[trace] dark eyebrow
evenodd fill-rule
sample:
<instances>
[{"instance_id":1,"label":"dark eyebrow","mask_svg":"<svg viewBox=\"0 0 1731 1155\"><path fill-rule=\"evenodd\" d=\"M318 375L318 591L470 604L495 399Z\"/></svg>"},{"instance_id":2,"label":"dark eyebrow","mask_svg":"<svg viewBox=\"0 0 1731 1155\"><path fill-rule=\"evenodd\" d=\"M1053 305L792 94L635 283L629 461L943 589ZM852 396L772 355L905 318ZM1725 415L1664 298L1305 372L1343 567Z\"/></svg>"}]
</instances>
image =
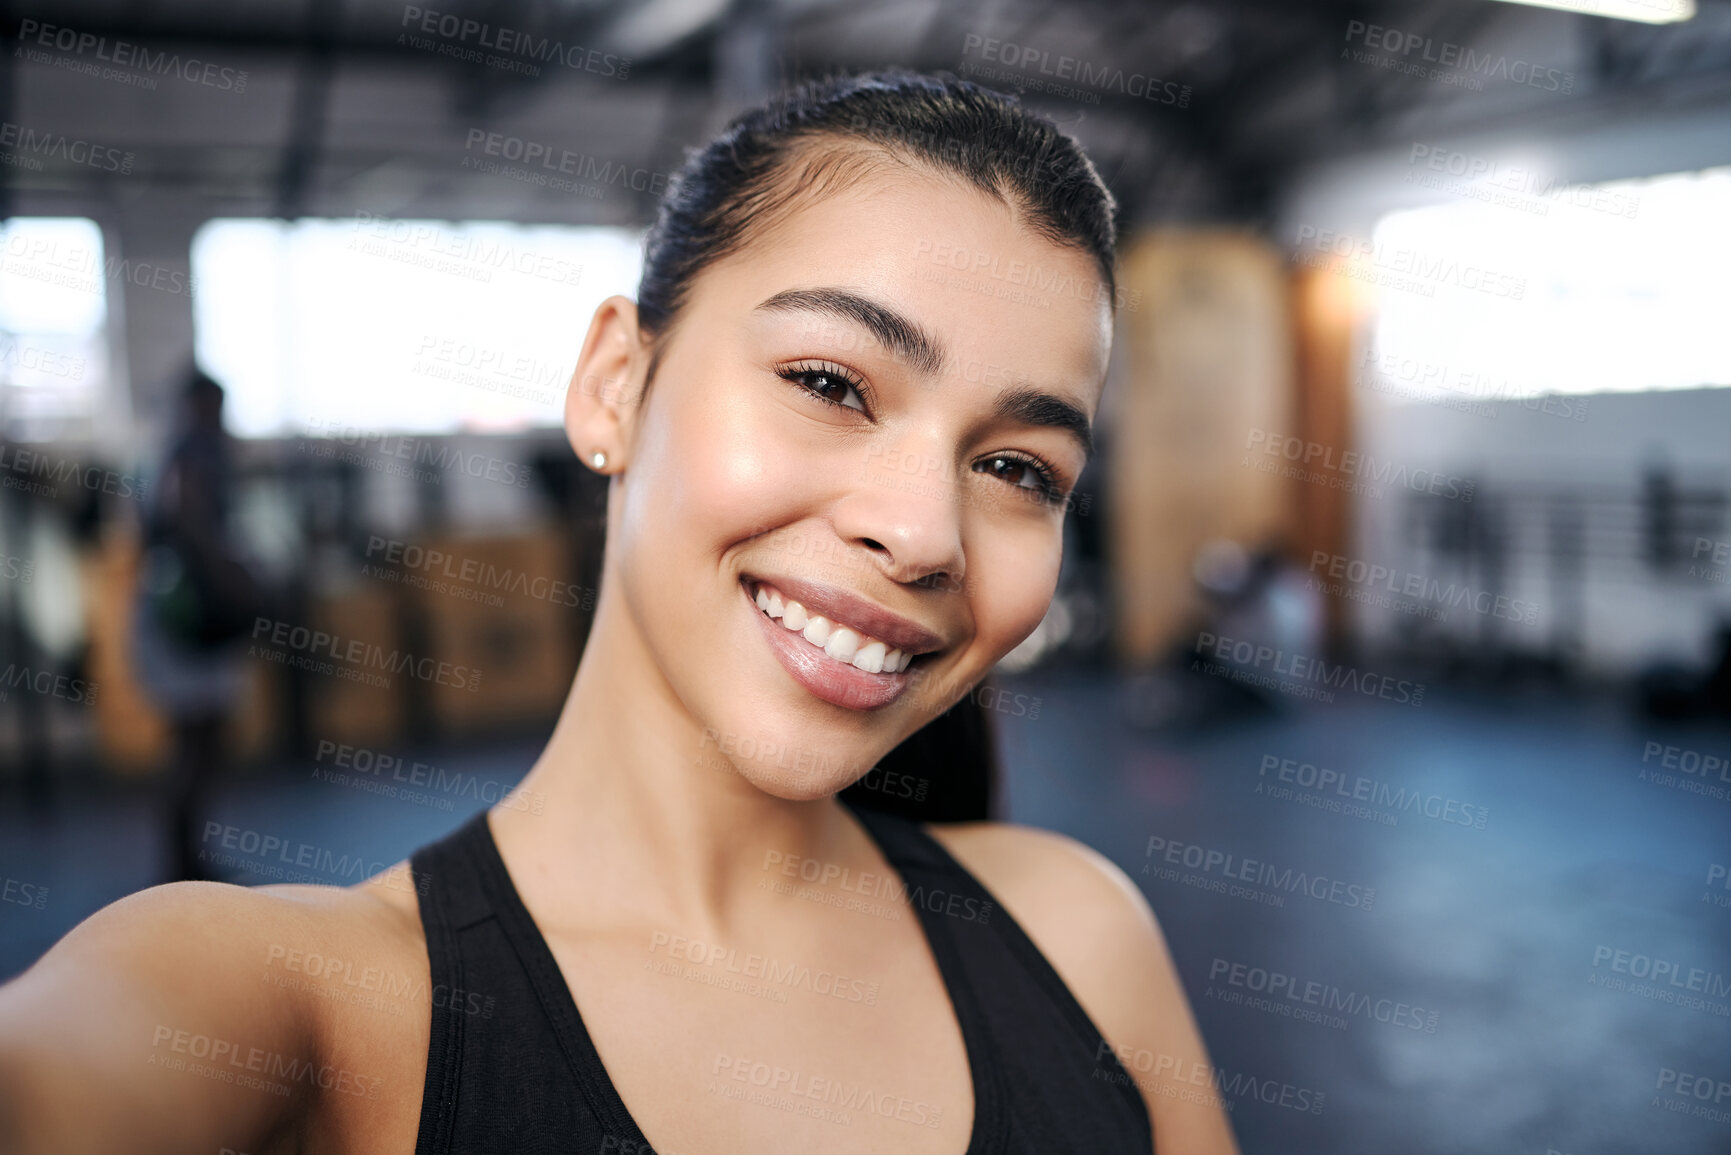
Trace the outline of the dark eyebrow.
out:
<instances>
[{"instance_id":1,"label":"dark eyebrow","mask_svg":"<svg viewBox=\"0 0 1731 1155\"><path fill-rule=\"evenodd\" d=\"M927 375L938 375L947 360L942 345L909 318L889 307L850 291L833 288L784 290L763 301L756 309L782 311L816 311L857 323L865 327L896 357L907 362L916 370Z\"/></svg>"},{"instance_id":2,"label":"dark eyebrow","mask_svg":"<svg viewBox=\"0 0 1731 1155\"><path fill-rule=\"evenodd\" d=\"M1025 425L1051 427L1070 432L1079 443L1086 458L1091 458L1095 449L1090 422L1082 410L1070 402L1051 394L1031 387L1022 386L1009 389L1000 396L995 405L995 413L999 418Z\"/></svg>"},{"instance_id":3,"label":"dark eyebrow","mask_svg":"<svg viewBox=\"0 0 1731 1155\"><path fill-rule=\"evenodd\" d=\"M759 310L782 311L814 311L862 324L896 356L925 374L938 375L947 360L942 345L913 321L893 309L861 295L839 288L785 289L756 306ZM1078 441L1086 457L1092 457L1095 449L1089 419L1079 407L1057 396L1032 387L1022 386L1007 390L997 400L993 412L1000 419L1024 425L1050 427L1069 432Z\"/></svg>"}]
</instances>

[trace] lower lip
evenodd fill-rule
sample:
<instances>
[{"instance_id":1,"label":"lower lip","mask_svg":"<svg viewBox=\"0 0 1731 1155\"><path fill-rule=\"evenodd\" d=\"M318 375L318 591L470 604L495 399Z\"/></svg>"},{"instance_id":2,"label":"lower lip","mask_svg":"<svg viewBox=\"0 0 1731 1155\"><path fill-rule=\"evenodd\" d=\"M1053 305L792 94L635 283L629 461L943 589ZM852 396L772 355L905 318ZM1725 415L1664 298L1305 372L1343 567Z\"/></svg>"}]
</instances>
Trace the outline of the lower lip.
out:
<instances>
[{"instance_id":1,"label":"lower lip","mask_svg":"<svg viewBox=\"0 0 1731 1155\"><path fill-rule=\"evenodd\" d=\"M787 628L758 608L749 591L742 585L750 612L763 629L771 650L791 677L815 697L839 707L858 710L879 709L895 701L908 688L910 667L898 673L870 673L830 657L825 651L805 640L799 632Z\"/></svg>"}]
</instances>

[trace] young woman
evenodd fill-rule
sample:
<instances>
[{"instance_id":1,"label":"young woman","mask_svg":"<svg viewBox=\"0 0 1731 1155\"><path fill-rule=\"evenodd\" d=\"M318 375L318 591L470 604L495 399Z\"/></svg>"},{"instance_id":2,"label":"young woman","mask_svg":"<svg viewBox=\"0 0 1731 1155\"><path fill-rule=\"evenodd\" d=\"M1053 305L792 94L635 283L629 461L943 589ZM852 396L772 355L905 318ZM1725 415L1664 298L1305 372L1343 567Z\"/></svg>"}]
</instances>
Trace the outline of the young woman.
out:
<instances>
[{"instance_id":1,"label":"young woman","mask_svg":"<svg viewBox=\"0 0 1731 1155\"><path fill-rule=\"evenodd\" d=\"M1186 1153L1235 1152L1204 1050L1157 925L1135 886L1101 855L1058 835L992 822L927 825L842 802L836 795L968 693L1043 617L1056 586L1067 495L1087 457L1113 326L1113 200L1073 141L1011 101L955 78L892 72L814 83L742 117L688 162L650 234L638 300L610 297L592 318L566 401L565 428L582 461L610 478L602 588L582 664L545 752L512 796L398 866L353 888L171 884L100 910L0 994L0 1149L28 1152L609 1152Z\"/></svg>"}]
</instances>

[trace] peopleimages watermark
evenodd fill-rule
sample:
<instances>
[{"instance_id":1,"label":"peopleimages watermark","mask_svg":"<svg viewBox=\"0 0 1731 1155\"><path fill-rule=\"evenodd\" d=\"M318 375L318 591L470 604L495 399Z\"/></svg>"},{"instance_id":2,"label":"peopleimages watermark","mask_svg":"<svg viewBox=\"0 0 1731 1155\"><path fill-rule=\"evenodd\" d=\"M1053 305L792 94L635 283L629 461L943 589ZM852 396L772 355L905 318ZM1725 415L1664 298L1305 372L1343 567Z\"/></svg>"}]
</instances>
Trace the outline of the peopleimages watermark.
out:
<instances>
[{"instance_id":1,"label":"peopleimages watermark","mask_svg":"<svg viewBox=\"0 0 1731 1155\"><path fill-rule=\"evenodd\" d=\"M712 1093L761 1103L794 1113L846 1125L850 1120L849 1111L928 1128L939 1127L943 1108L905 1096L889 1094L844 1080L814 1076L773 1064L723 1053L716 1055L709 1073L747 1084L759 1094L746 1095L744 1088L712 1087Z\"/></svg>"},{"instance_id":2,"label":"peopleimages watermark","mask_svg":"<svg viewBox=\"0 0 1731 1155\"><path fill-rule=\"evenodd\" d=\"M629 58L502 25L496 26L464 16L406 5L399 27L411 30L399 34L398 43L458 60L537 77L545 63L621 80L627 78L631 63Z\"/></svg>"},{"instance_id":3,"label":"peopleimages watermark","mask_svg":"<svg viewBox=\"0 0 1731 1155\"><path fill-rule=\"evenodd\" d=\"M941 702L946 710L968 700L982 710L1007 716L1038 720L1043 706L1043 698L979 682L971 685L958 694L960 680L934 673L926 666L914 666L908 672L909 684L905 700L922 709Z\"/></svg>"},{"instance_id":4,"label":"peopleimages watermark","mask_svg":"<svg viewBox=\"0 0 1731 1155\"><path fill-rule=\"evenodd\" d=\"M1731 877L1726 864L1714 863L1708 866L1705 884L1707 888L1702 894L1700 901L1724 908L1731 908ZM1715 888L1724 893L1714 893Z\"/></svg>"},{"instance_id":5,"label":"peopleimages watermark","mask_svg":"<svg viewBox=\"0 0 1731 1155\"><path fill-rule=\"evenodd\" d=\"M1376 890L1372 887L1247 857L1151 834L1147 844L1142 874L1276 907L1284 906L1286 896L1299 895L1341 906L1369 911L1374 904ZM1176 866L1195 873L1181 874Z\"/></svg>"},{"instance_id":6,"label":"peopleimages watermark","mask_svg":"<svg viewBox=\"0 0 1731 1155\"><path fill-rule=\"evenodd\" d=\"M1389 485L1452 500L1471 502L1477 488L1474 480L1423 468L1413 468L1393 460L1353 450L1340 451L1323 443L1253 427L1249 430L1242 465L1288 478L1319 484L1379 500L1384 494L1380 486ZM1262 459L1252 456L1259 449Z\"/></svg>"},{"instance_id":7,"label":"peopleimages watermark","mask_svg":"<svg viewBox=\"0 0 1731 1155\"><path fill-rule=\"evenodd\" d=\"M502 348L428 335L421 338L411 373L545 406L557 405L569 376L566 368Z\"/></svg>"},{"instance_id":8,"label":"peopleimages watermark","mask_svg":"<svg viewBox=\"0 0 1731 1155\"><path fill-rule=\"evenodd\" d=\"M1731 800L1731 755L1700 751L1648 740L1644 746L1642 761L1637 780L1721 800Z\"/></svg>"},{"instance_id":9,"label":"peopleimages watermark","mask_svg":"<svg viewBox=\"0 0 1731 1155\"><path fill-rule=\"evenodd\" d=\"M957 73L977 80L1007 82L1016 86L1093 104L1100 104L1100 92L1110 92L1167 106L1188 108L1192 93L1191 87L1112 64L1097 63L1033 47L971 33L964 35L963 61ZM979 61L967 59L977 51ZM986 61L1003 67L990 67Z\"/></svg>"},{"instance_id":10,"label":"peopleimages watermark","mask_svg":"<svg viewBox=\"0 0 1731 1155\"><path fill-rule=\"evenodd\" d=\"M986 470L972 470L964 477L936 457L905 452L875 441L867 450L858 482L938 500L957 500L961 507L995 513L1026 506L1040 506L1065 512L1075 509L1079 515L1085 515L1092 509L1092 493L1061 493L1048 488L1035 477L1035 486L1013 486L990 476ZM1005 459L1019 464L1031 471L1034 466L1014 456Z\"/></svg>"},{"instance_id":11,"label":"peopleimages watermark","mask_svg":"<svg viewBox=\"0 0 1731 1155\"><path fill-rule=\"evenodd\" d=\"M1122 1085L1132 1080L1139 1088L1166 1098L1203 1103L1230 1111L1236 1104L1225 1099L1249 1100L1317 1116L1324 1112L1325 1093L1270 1078L1261 1078L1241 1072L1229 1073L1227 1069L1142 1048L1114 1047L1103 1039L1097 1044L1095 1064L1113 1056L1121 1067L1116 1071L1097 1065L1090 1077ZM1207 1088L1200 1093L1193 1088Z\"/></svg>"},{"instance_id":12,"label":"peopleimages watermark","mask_svg":"<svg viewBox=\"0 0 1731 1155\"><path fill-rule=\"evenodd\" d=\"M1641 997L1723 1017L1731 1017L1731 1004L1720 1001L1731 997L1731 978L1723 972L1685 965L1674 960L1602 945L1594 947L1589 984L1613 991L1624 991Z\"/></svg>"},{"instance_id":13,"label":"peopleimages watermark","mask_svg":"<svg viewBox=\"0 0 1731 1155\"><path fill-rule=\"evenodd\" d=\"M15 231L8 235L0 252L0 273L90 295L105 296L112 281L196 299L196 281L189 272L152 262L108 256L98 262L96 247L81 245L62 245L60 239L24 231ZM11 154L0 152L0 163L5 163ZM4 136L4 126L0 124L0 141Z\"/></svg>"},{"instance_id":14,"label":"peopleimages watermark","mask_svg":"<svg viewBox=\"0 0 1731 1155\"><path fill-rule=\"evenodd\" d=\"M866 767L858 762L835 756L827 751L800 748L790 751L784 741L772 735L753 736L706 727L698 748L703 752L713 745L714 753L699 753L697 763L713 769L733 769L733 758L760 766L768 764L782 770L790 770L806 781L847 778L861 789L888 797L924 801L932 784L929 778L886 769L877 765Z\"/></svg>"},{"instance_id":15,"label":"peopleimages watermark","mask_svg":"<svg viewBox=\"0 0 1731 1155\"><path fill-rule=\"evenodd\" d=\"M441 549L369 534L362 574L499 607L504 604L499 592L587 611L594 608L595 593L593 589L507 566L503 567Z\"/></svg>"},{"instance_id":16,"label":"peopleimages watermark","mask_svg":"<svg viewBox=\"0 0 1731 1155\"><path fill-rule=\"evenodd\" d=\"M1488 820L1488 808L1439 794L1415 790L1269 753L1261 756L1255 794L1278 800L1287 800L1352 817L1362 818L1391 826L1397 825L1401 814L1420 816L1447 824L1483 831Z\"/></svg>"},{"instance_id":17,"label":"peopleimages watermark","mask_svg":"<svg viewBox=\"0 0 1731 1155\"><path fill-rule=\"evenodd\" d=\"M453 810L453 799L467 799L490 807L542 814L546 799L541 791L515 791L510 783L436 766L387 753L322 739L317 743L313 778L426 804L445 811Z\"/></svg>"},{"instance_id":18,"label":"peopleimages watermark","mask_svg":"<svg viewBox=\"0 0 1731 1155\"><path fill-rule=\"evenodd\" d=\"M385 688L391 685L390 677L370 672L376 669L392 674L403 673L421 680L472 692L479 688L481 672L475 668L393 649L355 638L346 639L328 632L265 617L256 617L247 654L275 663Z\"/></svg>"},{"instance_id":19,"label":"peopleimages watermark","mask_svg":"<svg viewBox=\"0 0 1731 1155\"><path fill-rule=\"evenodd\" d=\"M380 472L404 475L416 481L440 484L447 472L524 489L530 486L532 467L519 461L466 451L454 441L391 433L316 419L306 421L308 429L322 435L298 443L300 451L311 456L326 457ZM346 447L355 451L344 453L339 450Z\"/></svg>"},{"instance_id":20,"label":"peopleimages watermark","mask_svg":"<svg viewBox=\"0 0 1731 1155\"><path fill-rule=\"evenodd\" d=\"M345 248L353 251L489 284L497 272L513 272L559 285L578 286L581 282L583 265L506 242L492 233L446 230L428 222L385 217L362 211L354 215L351 236Z\"/></svg>"},{"instance_id":21,"label":"peopleimages watermark","mask_svg":"<svg viewBox=\"0 0 1731 1155\"><path fill-rule=\"evenodd\" d=\"M1552 206L1558 204L1630 219L1636 216L1640 203L1639 196L1584 184L1569 184L1523 165L1515 165L1440 145L1415 142L1409 153L1406 182L1494 205L1548 217Z\"/></svg>"},{"instance_id":22,"label":"peopleimages watermark","mask_svg":"<svg viewBox=\"0 0 1731 1155\"><path fill-rule=\"evenodd\" d=\"M1389 288L1433 298L1438 285L1447 285L1513 301L1524 300L1527 278L1461 259L1449 253L1438 254L1402 245L1392 245L1306 224L1298 226L1293 259L1301 265L1332 272Z\"/></svg>"},{"instance_id":23,"label":"peopleimages watermark","mask_svg":"<svg viewBox=\"0 0 1731 1155\"><path fill-rule=\"evenodd\" d=\"M944 158L961 167L985 165L1012 173L1025 180L1055 179L1074 170L1075 156L1073 147L1061 136L1052 136L1027 151L1007 149L988 143L980 136L942 134L885 119L877 122L881 127L893 127L897 137L925 154ZM868 134L875 118L856 113L846 119L853 132Z\"/></svg>"},{"instance_id":24,"label":"peopleimages watermark","mask_svg":"<svg viewBox=\"0 0 1731 1155\"><path fill-rule=\"evenodd\" d=\"M1216 956L1211 960L1204 997L1224 1004L1241 1006L1336 1029L1347 1030L1353 1017L1424 1033L1435 1033L1441 1012L1396 999L1381 998L1328 983L1304 979L1284 971L1245 964Z\"/></svg>"},{"instance_id":25,"label":"peopleimages watermark","mask_svg":"<svg viewBox=\"0 0 1731 1155\"><path fill-rule=\"evenodd\" d=\"M1487 80L1497 79L1564 95L1574 92L1573 73L1546 67L1521 58L1510 59L1506 53L1480 53L1466 45L1351 18L1347 23L1344 38L1348 45L1360 43L1364 49L1341 48L1340 58L1472 90L1482 90Z\"/></svg>"},{"instance_id":26,"label":"peopleimages watermark","mask_svg":"<svg viewBox=\"0 0 1731 1155\"><path fill-rule=\"evenodd\" d=\"M84 679L33 667L25 663L9 662L0 674L0 702L8 701L12 692L17 691L60 700L79 705L91 705L95 703L98 685Z\"/></svg>"},{"instance_id":27,"label":"peopleimages watermark","mask_svg":"<svg viewBox=\"0 0 1731 1155\"><path fill-rule=\"evenodd\" d=\"M0 339L0 369L7 369L15 373L20 370L70 381L83 381L88 362L82 357L34 345L26 345L14 340L8 343Z\"/></svg>"},{"instance_id":28,"label":"peopleimages watermark","mask_svg":"<svg viewBox=\"0 0 1731 1155\"><path fill-rule=\"evenodd\" d=\"M545 142L531 140L477 127L467 130L463 167L480 172L498 174L532 184L604 200L609 185L617 185L620 189L660 198L670 179L669 173L625 165Z\"/></svg>"},{"instance_id":29,"label":"peopleimages watermark","mask_svg":"<svg viewBox=\"0 0 1731 1155\"><path fill-rule=\"evenodd\" d=\"M1658 1070L1654 1098L1649 1102L1651 1107L1675 1113L1682 1113L1720 1123L1731 1123L1731 1079L1682 1071L1662 1065Z\"/></svg>"},{"instance_id":30,"label":"peopleimages watermark","mask_svg":"<svg viewBox=\"0 0 1731 1155\"><path fill-rule=\"evenodd\" d=\"M1306 586L1338 597L1442 621L1447 620L1448 609L1464 607L1475 613L1530 626L1536 624L1538 607L1533 603L1452 581L1445 586L1436 579L1376 563L1318 550L1312 552ZM1319 581L1319 570L1331 581Z\"/></svg>"},{"instance_id":31,"label":"peopleimages watermark","mask_svg":"<svg viewBox=\"0 0 1731 1155\"><path fill-rule=\"evenodd\" d=\"M1698 537L1695 541L1691 556L1691 563L1686 576L1701 578L1717 584L1727 584L1728 574L1731 569L1731 541L1719 541ZM1699 560L1705 555L1709 558L1708 563L1704 564Z\"/></svg>"},{"instance_id":32,"label":"peopleimages watermark","mask_svg":"<svg viewBox=\"0 0 1731 1155\"><path fill-rule=\"evenodd\" d=\"M393 1015L403 1014L404 1003L443 1008L487 1019L494 1017L496 997L439 983L430 986L424 978L374 965L358 965L354 960L273 942L267 949L264 982L280 988L297 990L325 1000Z\"/></svg>"},{"instance_id":33,"label":"peopleimages watermark","mask_svg":"<svg viewBox=\"0 0 1731 1155\"><path fill-rule=\"evenodd\" d=\"M683 1155L667 1147L652 1147L649 1142L609 1132L603 1135L595 1155Z\"/></svg>"},{"instance_id":34,"label":"peopleimages watermark","mask_svg":"<svg viewBox=\"0 0 1731 1155\"><path fill-rule=\"evenodd\" d=\"M791 990L866 1006L876 1006L880 984L756 952L742 953L737 949L656 930L651 936L648 953L674 965L661 973L677 973L689 980L785 1003L787 992ZM696 970L678 967L679 962L691 963Z\"/></svg>"},{"instance_id":35,"label":"peopleimages watermark","mask_svg":"<svg viewBox=\"0 0 1731 1155\"><path fill-rule=\"evenodd\" d=\"M40 884L12 878L8 876L0 876L0 901L37 910L45 909L48 895L48 888Z\"/></svg>"},{"instance_id":36,"label":"peopleimages watermark","mask_svg":"<svg viewBox=\"0 0 1731 1155\"><path fill-rule=\"evenodd\" d=\"M771 734L752 735L706 727L700 739L697 763L715 769L728 769L740 763L788 772L805 782L858 776L866 770L863 765L825 750L802 746L789 746L786 741Z\"/></svg>"},{"instance_id":37,"label":"peopleimages watermark","mask_svg":"<svg viewBox=\"0 0 1731 1155\"><path fill-rule=\"evenodd\" d=\"M315 1062L160 1023L155 1027L148 1065L190 1073L284 1097L290 1095L294 1083L369 1099L376 1098L383 1081L378 1077L363 1076L343 1068ZM168 1054L161 1053L166 1043Z\"/></svg>"},{"instance_id":38,"label":"peopleimages watermark","mask_svg":"<svg viewBox=\"0 0 1731 1155\"><path fill-rule=\"evenodd\" d=\"M915 242L914 255L916 260L941 268L1052 296L1067 296L1090 302L1108 302L1115 308L1136 309L1141 302L1142 292L1119 287L1114 290L1101 278L1083 277L1019 259L1005 260L1001 254L950 242L936 242L929 238L921 238Z\"/></svg>"},{"instance_id":39,"label":"peopleimages watermark","mask_svg":"<svg viewBox=\"0 0 1731 1155\"><path fill-rule=\"evenodd\" d=\"M129 151L52 131L36 129L9 121L0 121L0 162L33 171L41 171L44 160L55 160L69 164L121 175L129 175L133 172L134 154Z\"/></svg>"},{"instance_id":40,"label":"peopleimages watermark","mask_svg":"<svg viewBox=\"0 0 1731 1155\"><path fill-rule=\"evenodd\" d=\"M812 566L797 565L778 571L777 576L792 578L808 577L821 581L833 581L837 569L876 574L877 570L869 555L832 534L809 533L802 529L783 526L773 527L759 526L753 528L748 537L761 540L765 547L795 559L810 559ZM914 584L926 589L957 593L964 593L978 588L978 580L963 573L940 571L915 579ZM1091 494L1074 494L1070 496L1080 506L1092 506ZM919 462L919 457L905 454L896 460L904 463ZM766 575L765 581L773 587L775 578ZM918 676L922 670L916 666L910 676Z\"/></svg>"},{"instance_id":41,"label":"peopleimages watermark","mask_svg":"<svg viewBox=\"0 0 1731 1155\"><path fill-rule=\"evenodd\" d=\"M1522 391L1507 377L1496 378L1482 369L1446 366L1391 352L1378 352L1367 346L1357 368L1355 383L1373 391L1495 419L1505 404L1567 420L1585 422L1589 410L1590 398Z\"/></svg>"},{"instance_id":42,"label":"peopleimages watermark","mask_svg":"<svg viewBox=\"0 0 1731 1155\"><path fill-rule=\"evenodd\" d=\"M1227 673L1236 680L1333 702L1333 695L1317 688L1323 686L1416 707L1422 705L1426 684L1363 671L1345 664L1331 664L1320 658L1286 651L1263 644L1229 638L1201 630L1193 650L1203 657L1211 655L1230 666L1203 665L1200 657L1191 666L1211 674ZM1293 682L1275 682L1275 678L1291 678Z\"/></svg>"},{"instance_id":43,"label":"peopleimages watermark","mask_svg":"<svg viewBox=\"0 0 1731 1155\"><path fill-rule=\"evenodd\" d=\"M222 867L235 867L285 882L310 882L328 885L340 885L331 879L345 879L348 886L378 875L385 886L426 894L431 878L424 872L417 875L409 866L373 860L361 853L340 855L326 847L226 823L206 821L201 840L206 845L199 853L199 861L208 861Z\"/></svg>"},{"instance_id":44,"label":"peopleimages watermark","mask_svg":"<svg viewBox=\"0 0 1731 1155\"><path fill-rule=\"evenodd\" d=\"M53 497L59 494L61 485L70 485L131 500L144 501L148 485L146 479L100 466L83 464L40 451L0 442L0 487L21 490L34 496Z\"/></svg>"},{"instance_id":45,"label":"peopleimages watermark","mask_svg":"<svg viewBox=\"0 0 1731 1155\"><path fill-rule=\"evenodd\" d=\"M911 907L985 925L996 908L993 900L905 881L893 873L871 872L774 849L767 849L761 869L806 883L808 894L772 878L760 882L760 887L842 908L880 914L893 920L900 918L902 908ZM841 891L847 896L861 896L866 904L830 892ZM886 905L876 910L865 909L876 900Z\"/></svg>"},{"instance_id":46,"label":"peopleimages watermark","mask_svg":"<svg viewBox=\"0 0 1731 1155\"><path fill-rule=\"evenodd\" d=\"M249 75L246 69L236 69L192 56L182 57L178 51L159 49L68 27L26 18L21 20L17 37L21 44L34 38L34 46L21 48L24 58L34 63L50 63L78 74L119 81L149 90L155 90L158 78L172 77L189 84L240 94L246 91ZM56 56L41 49L52 49L72 56ZM90 57L92 61L80 61L75 57Z\"/></svg>"}]
</instances>

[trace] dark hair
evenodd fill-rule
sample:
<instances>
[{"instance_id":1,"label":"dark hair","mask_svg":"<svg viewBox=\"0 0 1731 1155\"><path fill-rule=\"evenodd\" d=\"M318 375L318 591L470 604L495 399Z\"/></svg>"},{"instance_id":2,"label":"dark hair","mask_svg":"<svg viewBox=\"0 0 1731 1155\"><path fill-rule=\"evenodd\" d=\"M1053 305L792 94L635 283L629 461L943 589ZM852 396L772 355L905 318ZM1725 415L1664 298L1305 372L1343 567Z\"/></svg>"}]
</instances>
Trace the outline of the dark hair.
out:
<instances>
[{"instance_id":1,"label":"dark hair","mask_svg":"<svg viewBox=\"0 0 1731 1155\"><path fill-rule=\"evenodd\" d=\"M660 202L656 221L645 238L644 263L637 295L638 322L652 345L645 392L653 382L675 321L698 273L737 253L799 206L870 176L888 164L914 162L956 177L1010 205L1036 234L1095 258L1107 302L1115 299L1116 202L1077 142L1015 99L951 75L891 69L804 83L737 117L705 147L691 151ZM960 821L993 817L997 759L989 718L971 693L891 751L875 769L841 793L849 801L930 821Z\"/></svg>"}]
</instances>

